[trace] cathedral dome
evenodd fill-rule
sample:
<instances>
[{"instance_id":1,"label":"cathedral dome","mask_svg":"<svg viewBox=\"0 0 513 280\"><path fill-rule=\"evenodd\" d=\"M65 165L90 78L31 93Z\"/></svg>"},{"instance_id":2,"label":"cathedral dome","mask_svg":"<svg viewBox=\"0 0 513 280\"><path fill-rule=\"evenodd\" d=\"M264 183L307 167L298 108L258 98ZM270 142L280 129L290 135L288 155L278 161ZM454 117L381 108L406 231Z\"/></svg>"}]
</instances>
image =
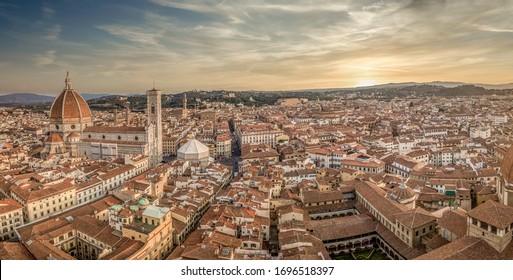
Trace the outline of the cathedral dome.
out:
<instances>
[{"instance_id":1,"label":"cathedral dome","mask_svg":"<svg viewBox=\"0 0 513 280\"><path fill-rule=\"evenodd\" d=\"M69 75L68 71L65 81L65 87L59 96L54 101L50 110L50 120L55 122L64 123L91 123L91 112L89 107L85 100L81 96L80 94L73 89Z\"/></svg>"},{"instance_id":2,"label":"cathedral dome","mask_svg":"<svg viewBox=\"0 0 513 280\"><path fill-rule=\"evenodd\" d=\"M504 157L501 166L500 170L503 177L508 183L513 183L513 145L511 145L508 151Z\"/></svg>"}]
</instances>

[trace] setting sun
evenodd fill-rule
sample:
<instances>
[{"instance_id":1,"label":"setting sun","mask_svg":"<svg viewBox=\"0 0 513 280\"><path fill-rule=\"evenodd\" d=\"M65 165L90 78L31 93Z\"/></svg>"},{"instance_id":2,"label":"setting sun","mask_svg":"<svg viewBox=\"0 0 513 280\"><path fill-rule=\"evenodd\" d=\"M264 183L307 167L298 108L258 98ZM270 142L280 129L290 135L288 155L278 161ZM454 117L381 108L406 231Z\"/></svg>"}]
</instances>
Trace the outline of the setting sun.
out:
<instances>
[{"instance_id":1,"label":"setting sun","mask_svg":"<svg viewBox=\"0 0 513 280\"><path fill-rule=\"evenodd\" d=\"M356 84L357 87L363 87L372 86L376 84L377 83L373 80L366 79L364 80L359 80Z\"/></svg>"}]
</instances>

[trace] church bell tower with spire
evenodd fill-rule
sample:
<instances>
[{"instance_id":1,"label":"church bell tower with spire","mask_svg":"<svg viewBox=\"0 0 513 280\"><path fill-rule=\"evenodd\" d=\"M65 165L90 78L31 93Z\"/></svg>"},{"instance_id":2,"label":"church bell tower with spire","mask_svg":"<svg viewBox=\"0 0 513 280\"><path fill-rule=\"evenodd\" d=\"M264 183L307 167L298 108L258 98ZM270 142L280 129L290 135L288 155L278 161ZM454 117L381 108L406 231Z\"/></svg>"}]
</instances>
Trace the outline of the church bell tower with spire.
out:
<instances>
[{"instance_id":1,"label":"church bell tower with spire","mask_svg":"<svg viewBox=\"0 0 513 280\"><path fill-rule=\"evenodd\" d=\"M150 165L155 166L159 164L162 160L163 153L162 138L162 112L161 99L162 91L154 88L146 92L147 100L147 107L148 125L153 127L153 134L152 139L147 139L150 143L149 151L150 157Z\"/></svg>"}]
</instances>

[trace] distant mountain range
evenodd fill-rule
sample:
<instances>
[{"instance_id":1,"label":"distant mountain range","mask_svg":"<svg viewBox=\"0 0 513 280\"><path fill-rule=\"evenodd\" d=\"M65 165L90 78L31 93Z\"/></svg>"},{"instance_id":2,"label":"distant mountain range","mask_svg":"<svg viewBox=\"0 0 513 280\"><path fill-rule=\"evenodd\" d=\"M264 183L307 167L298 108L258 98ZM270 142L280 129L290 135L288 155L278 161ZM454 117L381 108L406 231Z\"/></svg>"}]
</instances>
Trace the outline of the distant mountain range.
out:
<instances>
[{"instance_id":1,"label":"distant mountain range","mask_svg":"<svg viewBox=\"0 0 513 280\"><path fill-rule=\"evenodd\" d=\"M10 104L29 105L49 103L53 102L57 96L51 96L39 94L29 93L12 93L10 94L0 95L0 104ZM80 94L86 100L110 96L110 94Z\"/></svg>"},{"instance_id":2,"label":"distant mountain range","mask_svg":"<svg viewBox=\"0 0 513 280\"><path fill-rule=\"evenodd\" d=\"M503 84L474 84L458 82L440 81L422 83L414 82L392 83L361 87L341 88L305 89L301 90L279 91L274 92L301 92L306 91L322 93L323 92L339 90L377 89L382 88L384 89L403 88L423 85L436 86L448 88L454 88L467 85L472 85L486 89L494 89L498 90L507 89L513 89L513 83ZM52 96L30 93L12 93L10 94L0 95L0 105L29 105L49 103L53 102L56 96ZM89 100L112 96L116 96L112 94L94 94L86 93L81 95L85 100ZM127 94L123 96L137 96L141 94ZM250 89L243 92L253 92ZM274 91L265 91L269 93Z\"/></svg>"},{"instance_id":3,"label":"distant mountain range","mask_svg":"<svg viewBox=\"0 0 513 280\"><path fill-rule=\"evenodd\" d=\"M49 96L30 93L11 93L13 94L8 94L0 96L0 104L35 104L53 102L54 98L56 97Z\"/></svg>"},{"instance_id":4,"label":"distant mountain range","mask_svg":"<svg viewBox=\"0 0 513 280\"><path fill-rule=\"evenodd\" d=\"M513 89L513 83L501 84L477 84L458 82L436 81L431 82L422 83L414 82L392 83L361 87L356 87L359 88L399 88L411 86L423 85L440 86L449 88L456 87L464 85L472 85L485 88L486 89L498 89L496 90L505 89ZM347 88L350 89L356 89L354 88Z\"/></svg>"},{"instance_id":5,"label":"distant mountain range","mask_svg":"<svg viewBox=\"0 0 513 280\"><path fill-rule=\"evenodd\" d=\"M380 84L369 86L354 87L342 88L332 88L310 89L304 89L292 90L288 92L302 92L306 91L313 92L322 92L342 90L374 89L383 88L383 89L402 88L413 86L425 85L446 87L447 88L452 88L464 85L472 85L485 88L486 89L495 89L499 90L504 89L513 89L513 83L501 84L477 84L458 82L436 81L431 82L427 82L423 83L415 82L390 83L384 84Z\"/></svg>"}]
</instances>

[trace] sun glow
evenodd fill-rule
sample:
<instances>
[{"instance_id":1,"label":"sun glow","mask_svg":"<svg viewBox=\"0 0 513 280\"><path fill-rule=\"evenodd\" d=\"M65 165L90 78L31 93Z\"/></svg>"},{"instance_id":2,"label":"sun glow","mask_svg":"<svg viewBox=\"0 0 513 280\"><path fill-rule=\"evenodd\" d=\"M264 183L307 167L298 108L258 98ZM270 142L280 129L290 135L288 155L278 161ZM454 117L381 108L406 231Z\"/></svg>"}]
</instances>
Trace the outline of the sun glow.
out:
<instances>
[{"instance_id":1,"label":"sun glow","mask_svg":"<svg viewBox=\"0 0 513 280\"><path fill-rule=\"evenodd\" d=\"M365 79L366 80L361 80L357 81L357 82L356 86L359 87L363 87L372 86L376 84L377 83L373 80Z\"/></svg>"}]
</instances>

